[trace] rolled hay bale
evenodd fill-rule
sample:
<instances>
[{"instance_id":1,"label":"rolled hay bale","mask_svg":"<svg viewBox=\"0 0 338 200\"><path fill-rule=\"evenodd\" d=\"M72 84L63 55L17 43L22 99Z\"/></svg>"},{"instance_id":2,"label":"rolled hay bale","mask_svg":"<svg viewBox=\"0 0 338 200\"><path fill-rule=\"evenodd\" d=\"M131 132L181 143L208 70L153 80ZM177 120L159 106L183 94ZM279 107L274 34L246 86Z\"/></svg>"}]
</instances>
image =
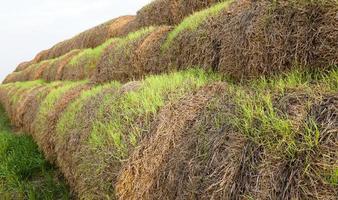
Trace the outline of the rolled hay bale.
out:
<instances>
[{"instance_id":1,"label":"rolled hay bale","mask_svg":"<svg viewBox=\"0 0 338 200\"><path fill-rule=\"evenodd\" d=\"M33 60L24 62L19 64L15 70L14 72L17 72L25 70L25 69L34 64L36 64L43 60L41 59L44 57L46 57L46 53L47 55L49 50L44 50L37 54Z\"/></svg>"},{"instance_id":2,"label":"rolled hay bale","mask_svg":"<svg viewBox=\"0 0 338 200\"><path fill-rule=\"evenodd\" d=\"M105 38L107 39L115 37L120 37L128 34L128 33L136 31L138 28L136 22L136 18L137 17L129 15L131 16L123 16L116 19L112 21L113 22L109 24L109 28L108 33L109 31L109 37Z\"/></svg>"},{"instance_id":3,"label":"rolled hay bale","mask_svg":"<svg viewBox=\"0 0 338 200\"><path fill-rule=\"evenodd\" d=\"M44 70L42 74L42 78L48 82L57 81L57 80L61 80L64 67L70 62L72 58L81 52L81 50L75 49L77 50L72 50L72 51L56 59L50 60L49 59L48 66L45 66Z\"/></svg>"},{"instance_id":4,"label":"rolled hay bale","mask_svg":"<svg viewBox=\"0 0 338 200\"><path fill-rule=\"evenodd\" d=\"M16 128L21 129L20 125L17 120L16 116L16 112L19 105L25 97L28 94L35 89L41 87L44 83L41 81L30 81L32 82L15 83L11 83L9 89L6 90L4 95L2 98L3 102L2 102L4 106L12 124Z\"/></svg>"},{"instance_id":5,"label":"rolled hay bale","mask_svg":"<svg viewBox=\"0 0 338 200\"><path fill-rule=\"evenodd\" d=\"M39 66L36 64L31 64L25 69L21 71L15 72L12 73L7 76L3 82L3 84L10 83L18 82L22 82L36 80L32 75L34 74L34 70Z\"/></svg>"},{"instance_id":6,"label":"rolled hay bale","mask_svg":"<svg viewBox=\"0 0 338 200\"><path fill-rule=\"evenodd\" d=\"M199 1L193 0L178 0L174 1L172 0L172 1L174 5L172 6L173 10L172 12L173 16L173 20L175 23L176 24L180 23L183 19L192 14L195 12L205 9L214 5L215 4L220 3L225 1L227 0L203 0Z\"/></svg>"},{"instance_id":7,"label":"rolled hay bale","mask_svg":"<svg viewBox=\"0 0 338 200\"><path fill-rule=\"evenodd\" d=\"M28 133L32 133L33 131L33 123L39 110L40 106L42 102L51 91L63 85L62 84L61 82L57 82L50 84L41 86L36 88L25 95L25 96L21 101L16 110L16 116L18 124L18 128L19 126L24 132Z\"/></svg>"},{"instance_id":8,"label":"rolled hay bale","mask_svg":"<svg viewBox=\"0 0 338 200\"><path fill-rule=\"evenodd\" d=\"M72 58L64 67L62 71L61 80L79 80L90 79L93 75L95 72L97 64L101 58L101 57L106 48L115 40L113 39L107 41L103 44L93 49L86 49L82 51Z\"/></svg>"},{"instance_id":9,"label":"rolled hay bale","mask_svg":"<svg viewBox=\"0 0 338 200\"><path fill-rule=\"evenodd\" d=\"M175 25L179 23L186 17L193 13L203 9L211 6L214 4L224 1L225 0L202 0L198 1L194 0L155 0L138 11L136 16L137 24L141 27L153 26L164 25Z\"/></svg>"},{"instance_id":10,"label":"rolled hay bale","mask_svg":"<svg viewBox=\"0 0 338 200\"><path fill-rule=\"evenodd\" d=\"M171 25L175 24L173 20L173 16L172 12L171 5L173 1L171 0L156 0L147 5L137 12L136 20L139 27L144 27L160 25Z\"/></svg>"},{"instance_id":11,"label":"rolled hay bale","mask_svg":"<svg viewBox=\"0 0 338 200\"><path fill-rule=\"evenodd\" d=\"M61 111L66 108L62 107L67 105L68 101L71 101L72 99L77 97L82 89L87 87L85 82L71 83L70 81L69 83L65 83L60 87L50 92L42 102L40 106L39 111L35 118L32 126L33 126L34 131L31 133L34 139L37 143L41 150L44 152L46 159L53 163L56 157L54 147L55 144L53 143L55 136L54 126L57 122L57 118L60 113L56 113L55 114L56 109L61 109Z\"/></svg>"},{"instance_id":12,"label":"rolled hay bale","mask_svg":"<svg viewBox=\"0 0 338 200\"><path fill-rule=\"evenodd\" d=\"M271 152L264 154L262 162L257 168L259 172L257 178L261 180L254 185L251 195L259 199L267 199L265 198L279 199L336 199L338 194L337 189L337 178L335 174L338 166L337 160L338 154L338 134L337 130L338 124L337 113L338 98L337 94L325 94L321 96L311 106L303 119L302 128L299 133L300 134L296 144L299 149L296 154L292 158ZM312 133L317 132L317 137Z\"/></svg>"},{"instance_id":13,"label":"rolled hay bale","mask_svg":"<svg viewBox=\"0 0 338 200\"><path fill-rule=\"evenodd\" d=\"M30 77L29 79L32 80L38 80L43 78L43 74L47 67L48 68L54 60L45 60L47 61L43 61L38 64L36 64L36 68L31 72Z\"/></svg>"},{"instance_id":14,"label":"rolled hay bale","mask_svg":"<svg viewBox=\"0 0 338 200\"><path fill-rule=\"evenodd\" d=\"M219 128L215 128L218 121L233 109L231 104L226 103L222 106L215 106L215 102L211 103L212 99L225 93L227 87L222 84L214 84L201 89L197 93L188 95L176 103L165 106L158 115L153 132L141 142L140 146L134 151L129 160L121 172L117 184L117 194L120 199L189 199L193 198L206 199L226 199L225 191L221 189L223 185L229 185L236 174L237 170L240 166L240 158L246 142L245 137L230 128L221 128L221 123ZM229 101L230 96L224 95L222 99L218 99L219 102Z\"/></svg>"},{"instance_id":15,"label":"rolled hay bale","mask_svg":"<svg viewBox=\"0 0 338 200\"><path fill-rule=\"evenodd\" d=\"M25 61L27 62L20 63L17 67L14 72L24 71L22 70L24 70L32 64L35 62L32 61Z\"/></svg>"},{"instance_id":16,"label":"rolled hay bale","mask_svg":"<svg viewBox=\"0 0 338 200\"><path fill-rule=\"evenodd\" d=\"M224 13L213 21L221 25L218 38L221 38L221 46L219 54L221 58L218 67L220 72L230 75L237 79L245 79L258 76L276 74L288 71L295 68L305 68L325 70L329 66L338 64L338 52L333 49L337 49L337 42L333 42L334 38L338 38L338 30L336 29L338 22L336 15L338 8L337 2L332 0L322 1L301 1L297 2L284 0L276 3L268 1L251 1L237 4L236 12L228 13Z\"/></svg>"},{"instance_id":17,"label":"rolled hay bale","mask_svg":"<svg viewBox=\"0 0 338 200\"><path fill-rule=\"evenodd\" d=\"M192 106L210 90L198 92L174 104L170 104L163 109L152 129L156 133L147 135L129 157L119 174L116 190L119 199L334 199L337 195L336 175L337 163L338 140L336 107L337 89L330 89L328 84L323 88L322 80L309 83L307 78L298 77L301 81L295 82L292 74L288 74L286 79L278 79L260 80L256 82L251 82L247 85L227 85L226 91L219 91L206 102L197 108ZM277 102L283 105L286 99L290 99L291 105L285 108L272 102L275 97L279 94ZM291 90L280 98L280 93L287 88ZM306 93L310 97L303 97L302 93ZM300 122L293 125L292 120ZM300 100L295 100L294 96L298 96ZM300 114L301 121L295 114ZM322 119L324 123L314 119ZM317 105L322 105L320 110ZM319 86L324 90L318 90Z\"/></svg>"},{"instance_id":18,"label":"rolled hay bale","mask_svg":"<svg viewBox=\"0 0 338 200\"><path fill-rule=\"evenodd\" d=\"M98 199L105 198L115 198L114 185L121 163L129 154L142 138L144 134L148 133L154 118L157 112L166 102L179 98L185 94L191 92L205 84L210 80L204 72L190 71L156 77L150 77L140 83L133 82L111 92L96 100L90 100L84 106L77 109L79 102L72 104L59 121L58 128L60 138L56 140L59 145L56 145L59 159L62 166L61 169L65 169L71 184L80 198ZM89 98L92 99L101 96L96 94ZM78 111L76 115L73 115L74 111ZM85 116L92 116L84 120Z\"/></svg>"},{"instance_id":19,"label":"rolled hay bale","mask_svg":"<svg viewBox=\"0 0 338 200\"><path fill-rule=\"evenodd\" d=\"M169 26L160 26L154 31L150 34L144 40L135 51L132 65L133 70L136 70L136 78L144 77L146 75L155 74L159 74L163 72L167 72L166 65L161 57L161 47L166 38L168 34L173 28Z\"/></svg>"},{"instance_id":20,"label":"rolled hay bale","mask_svg":"<svg viewBox=\"0 0 338 200\"><path fill-rule=\"evenodd\" d=\"M52 59L62 56L69 52L73 50L78 49L94 48L102 44L110 38L113 37L118 37L126 34L132 30L136 30L136 28L134 20L134 16L122 16L104 23L81 33L77 35L70 39L61 42L57 44L50 49L46 51L41 53L38 60L41 61L45 60Z\"/></svg>"},{"instance_id":21,"label":"rolled hay bale","mask_svg":"<svg viewBox=\"0 0 338 200\"><path fill-rule=\"evenodd\" d=\"M144 28L137 31L129 34L125 37L114 40L110 46L106 50L103 54L97 66L95 74L93 78L94 82L101 83L109 81L114 80L125 82L131 79L136 76L136 71L133 67L133 57L139 45L141 45L147 36L152 33L156 29L153 27L147 27L149 28Z\"/></svg>"},{"instance_id":22,"label":"rolled hay bale","mask_svg":"<svg viewBox=\"0 0 338 200\"><path fill-rule=\"evenodd\" d=\"M80 152L83 151L82 146L89 138L93 122L97 117L100 106L103 100L108 97L116 96L119 85L115 83L94 87L93 89L83 92L79 98L68 106L68 107L61 116L56 128L56 133L55 148L57 156L57 164L59 167L71 188L75 191L85 190L78 184L80 179L84 179L85 175L78 172L79 166L78 164L82 162L83 157L80 157Z\"/></svg>"},{"instance_id":23,"label":"rolled hay bale","mask_svg":"<svg viewBox=\"0 0 338 200\"><path fill-rule=\"evenodd\" d=\"M228 0L201 11L195 13L185 19L171 31L166 39L163 43L161 48L162 52L161 57L167 64L169 69L183 69L188 67L199 66L200 68L217 70L218 64L221 56L219 52L221 45L220 40L221 38L217 35L220 24L214 22L214 17L218 15L222 12L227 12L232 6L232 0Z\"/></svg>"}]
</instances>

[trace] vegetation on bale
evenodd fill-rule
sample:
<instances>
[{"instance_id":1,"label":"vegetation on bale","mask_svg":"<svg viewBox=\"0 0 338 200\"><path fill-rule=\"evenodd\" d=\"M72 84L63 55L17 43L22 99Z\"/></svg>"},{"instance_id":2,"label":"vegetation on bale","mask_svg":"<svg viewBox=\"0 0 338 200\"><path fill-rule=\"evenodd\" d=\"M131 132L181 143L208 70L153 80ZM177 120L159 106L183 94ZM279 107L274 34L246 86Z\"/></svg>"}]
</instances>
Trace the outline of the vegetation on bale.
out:
<instances>
[{"instance_id":1,"label":"vegetation on bale","mask_svg":"<svg viewBox=\"0 0 338 200\"><path fill-rule=\"evenodd\" d=\"M206 92L202 90L199 95L193 95L172 104L167 104L167 108L162 110L155 122L155 126L134 152L130 155L125 168L121 170L117 185L118 189L117 193L121 199L160 199L164 198L173 199L187 199L191 197L205 199L239 199L243 198L262 199L333 199L337 194L336 186L337 156L338 151L337 134L337 88L331 88L332 83L336 82L337 78L326 79L337 73L337 67L327 72L316 72L293 71L283 75L255 80L238 84L231 83L225 84L225 88L222 92L218 91L205 106L196 105Z\"/></svg>"},{"instance_id":2,"label":"vegetation on bale","mask_svg":"<svg viewBox=\"0 0 338 200\"><path fill-rule=\"evenodd\" d=\"M134 32L130 33L126 36L119 39L117 45L116 44L116 49L119 49L125 47L127 44L132 42L147 34L151 32L156 28L154 27L146 27Z\"/></svg>"},{"instance_id":3,"label":"vegetation on bale","mask_svg":"<svg viewBox=\"0 0 338 200\"><path fill-rule=\"evenodd\" d=\"M333 87L338 82L337 70L334 68L327 72L322 72L318 71L314 72L295 70L289 73L273 77L267 78L263 77L259 79L251 81L242 85L233 85L232 92L239 108L239 114L233 117L234 124L246 135L272 149L284 148L281 152L286 153L290 156L294 156L296 152L301 150L296 140L299 136L297 131L293 129L292 120L287 117L280 115L280 111L276 109L274 99L276 95L283 96L289 89L297 89L308 95L309 99L314 98L320 93L330 93L334 94L338 91L337 87ZM312 120L312 128L308 127L304 127L306 130L302 133L305 138L306 146L313 149L318 142L319 134L316 126ZM305 101L301 103L307 108L311 106L311 102ZM257 127L257 122L260 125Z\"/></svg>"},{"instance_id":4,"label":"vegetation on bale","mask_svg":"<svg viewBox=\"0 0 338 200\"><path fill-rule=\"evenodd\" d=\"M28 90L30 90L36 87L43 85L45 82L42 80L34 80L36 81L22 82L16 82L13 84L11 84L13 92L10 92L10 103L11 101L14 105L15 104L19 101L22 96L22 93Z\"/></svg>"},{"instance_id":5,"label":"vegetation on bale","mask_svg":"<svg viewBox=\"0 0 338 200\"><path fill-rule=\"evenodd\" d=\"M81 82L62 82L62 86L54 90L49 93L41 104L39 111L36 118L34 122L35 131L38 135L43 133L44 128L47 123L48 112L49 113L50 113L58 99L69 90L75 87L85 83L85 81Z\"/></svg>"},{"instance_id":6,"label":"vegetation on bale","mask_svg":"<svg viewBox=\"0 0 338 200\"><path fill-rule=\"evenodd\" d=\"M82 93L79 98L77 98L74 102L69 105L60 118L58 122L56 132L57 130L57 137L61 137L59 138L65 137L68 133L69 135L69 130L70 130L78 126L77 120L77 116L82 110L85 102L92 97L97 95L101 93L104 90L110 88L118 87L119 85L118 83L114 82L113 83L107 84L93 88L93 89L82 92Z\"/></svg>"},{"instance_id":7,"label":"vegetation on bale","mask_svg":"<svg viewBox=\"0 0 338 200\"><path fill-rule=\"evenodd\" d=\"M142 81L142 85L141 88L129 92L117 98L105 98L99 111L97 122L94 123L91 135L90 142L94 147L98 147L104 145L108 146L113 145L117 148L116 157L120 159L126 158L128 146L135 146L146 130L143 129L149 127L152 116L168 101L180 98L186 93L202 86L213 80L214 81L220 79L220 77L214 74L208 74L201 70L189 70L187 71L174 73L166 75L151 76ZM140 116L145 124L142 125L143 130L139 128L136 122L138 121ZM107 122L107 107L110 113Z\"/></svg>"},{"instance_id":8,"label":"vegetation on bale","mask_svg":"<svg viewBox=\"0 0 338 200\"><path fill-rule=\"evenodd\" d=\"M92 72L96 67L97 63L105 49L112 43L114 39L109 39L104 43L99 46L98 47L85 49L82 51L77 55L72 58L66 67L67 67L71 68L68 70L77 70L73 68L79 67L84 69L85 77L89 77L91 71Z\"/></svg>"},{"instance_id":9,"label":"vegetation on bale","mask_svg":"<svg viewBox=\"0 0 338 200\"><path fill-rule=\"evenodd\" d=\"M163 51L164 50L169 48L171 44L178 35L183 32L187 30L189 31L193 31L197 29L207 18L218 14L223 10L229 6L233 1L234 0L227 0L224 2L222 2L212 6L212 7L203 10L195 13L192 15L186 18L177 26L170 32L166 40L162 46Z\"/></svg>"},{"instance_id":10,"label":"vegetation on bale","mask_svg":"<svg viewBox=\"0 0 338 200\"><path fill-rule=\"evenodd\" d=\"M30 136L22 135L15 135L11 130L8 119L3 108L0 105L0 196L4 199L57 199L70 199L70 194L66 185L58 178L54 168L49 163L44 160L43 155L39 152L37 147Z\"/></svg>"}]
</instances>

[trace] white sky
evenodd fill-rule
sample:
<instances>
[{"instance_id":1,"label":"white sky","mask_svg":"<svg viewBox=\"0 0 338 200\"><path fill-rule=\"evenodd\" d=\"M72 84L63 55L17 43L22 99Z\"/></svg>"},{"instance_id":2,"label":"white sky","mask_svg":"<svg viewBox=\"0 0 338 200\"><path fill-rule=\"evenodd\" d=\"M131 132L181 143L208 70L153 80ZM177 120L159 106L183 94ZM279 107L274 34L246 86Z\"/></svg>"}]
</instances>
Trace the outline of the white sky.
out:
<instances>
[{"instance_id":1,"label":"white sky","mask_svg":"<svg viewBox=\"0 0 338 200\"><path fill-rule=\"evenodd\" d=\"M0 42L1 46L0 51L0 83L4 79L6 75L12 72L18 64L24 61L31 60L39 51L49 48L56 43L69 38L77 34L82 31L119 16L133 14L152 0L0 0Z\"/></svg>"}]
</instances>

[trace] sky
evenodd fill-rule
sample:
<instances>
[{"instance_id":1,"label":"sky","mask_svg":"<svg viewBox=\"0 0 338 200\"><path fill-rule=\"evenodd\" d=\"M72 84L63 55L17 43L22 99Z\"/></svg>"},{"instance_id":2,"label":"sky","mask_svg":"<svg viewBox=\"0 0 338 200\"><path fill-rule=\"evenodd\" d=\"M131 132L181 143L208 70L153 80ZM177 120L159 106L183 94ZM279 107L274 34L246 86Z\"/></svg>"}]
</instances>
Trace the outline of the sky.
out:
<instances>
[{"instance_id":1,"label":"sky","mask_svg":"<svg viewBox=\"0 0 338 200\"><path fill-rule=\"evenodd\" d=\"M0 51L0 83L10 73L15 70L19 63L33 59L36 54L42 50L47 49L61 41L69 38L85 30L100 24L104 22L119 16L126 15L136 14L137 11L152 0L9 0L0 0L0 42L1 46Z\"/></svg>"}]
</instances>

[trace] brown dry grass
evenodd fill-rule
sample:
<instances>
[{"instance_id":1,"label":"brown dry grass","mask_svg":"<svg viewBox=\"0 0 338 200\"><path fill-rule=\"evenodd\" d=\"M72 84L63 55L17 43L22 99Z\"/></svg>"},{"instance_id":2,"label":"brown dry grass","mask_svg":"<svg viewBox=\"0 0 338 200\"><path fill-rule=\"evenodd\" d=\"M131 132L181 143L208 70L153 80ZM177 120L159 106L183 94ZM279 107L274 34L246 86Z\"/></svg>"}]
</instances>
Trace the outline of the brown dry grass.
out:
<instances>
[{"instance_id":1,"label":"brown dry grass","mask_svg":"<svg viewBox=\"0 0 338 200\"><path fill-rule=\"evenodd\" d=\"M179 158L184 154L174 154L173 159L177 158L175 164L170 161L170 157L175 150L181 146L180 142L187 144L188 141L183 138L192 137L187 132L208 102L216 93L223 90L221 85L216 84L202 89L194 95L189 95L179 101L175 104L169 104L163 108L161 112L159 113L152 132L141 142L140 146L136 148L124 170L120 174L116 188L119 199L171 199L175 196L180 195L185 196L185 194L178 191L184 187L182 184L178 183L182 177L175 176L176 172L163 170L168 162L168 166L176 167L179 163L186 167L188 163L180 162ZM172 172L174 174L163 174L168 172Z\"/></svg>"},{"instance_id":2,"label":"brown dry grass","mask_svg":"<svg viewBox=\"0 0 338 200\"><path fill-rule=\"evenodd\" d=\"M44 66L44 69L42 75L42 79L48 82L56 81L57 80L61 80L62 76L62 73L64 68L72 58L82 51L77 49L75 50L73 50L61 57L55 60L50 61L48 65L49 66Z\"/></svg>"},{"instance_id":3,"label":"brown dry grass","mask_svg":"<svg viewBox=\"0 0 338 200\"><path fill-rule=\"evenodd\" d=\"M64 174L73 190L78 192L79 196L87 196L84 194L94 194L100 191L93 191L102 184L96 180L102 180L94 174L97 168L98 161L99 157L92 152L87 144L92 130L93 122L97 117L97 113L105 96L109 94L117 94L116 88L108 88L103 90L98 94L90 97L83 103L83 107L77 112L75 125L67 130L67 133L63 134L58 133L55 149L57 154L57 163ZM83 166L85 165L93 165L88 172ZM96 161L93 162L92 158Z\"/></svg>"},{"instance_id":4,"label":"brown dry grass","mask_svg":"<svg viewBox=\"0 0 338 200\"><path fill-rule=\"evenodd\" d=\"M336 15L338 8L337 2L329 0L322 4L320 1L312 2L304 2L280 1L275 4L268 1L244 1L236 6L233 13L225 13L213 21L221 25L218 37L221 41L219 69L222 73L229 74L238 79L246 79L263 75L270 75L288 71L294 68L303 68L322 69L338 62L338 55L336 50L338 45L333 38L338 38L338 30L333 27L338 27L338 21Z\"/></svg>"},{"instance_id":5,"label":"brown dry grass","mask_svg":"<svg viewBox=\"0 0 338 200\"><path fill-rule=\"evenodd\" d=\"M135 51L133 59L132 68L136 73L137 78L143 77L146 75L155 74L159 74L168 71L166 68L166 65L161 58L161 47L168 34L172 29L172 27L166 26L162 26L158 28L148 36L146 38Z\"/></svg>"},{"instance_id":6,"label":"brown dry grass","mask_svg":"<svg viewBox=\"0 0 338 200\"><path fill-rule=\"evenodd\" d=\"M47 117L46 123L44 126L43 132L39 133L38 145L42 149L47 160L48 160L52 163L55 163L57 156L55 149L56 131L56 125L62 112L66 109L69 104L77 98L78 98L81 93L85 90L91 89L89 85L82 85L84 84L72 88L64 93L56 102L54 106L53 110L51 110Z\"/></svg>"},{"instance_id":7,"label":"brown dry grass","mask_svg":"<svg viewBox=\"0 0 338 200\"><path fill-rule=\"evenodd\" d=\"M194 0L155 0L138 11L136 18L139 27L144 27L158 25L174 25L179 23L186 17L195 12L211 6L212 5L222 1L223 0L200 0L198 1Z\"/></svg>"},{"instance_id":8,"label":"brown dry grass","mask_svg":"<svg viewBox=\"0 0 338 200\"><path fill-rule=\"evenodd\" d=\"M125 82L137 78L137 71L134 67L133 63L135 59L134 60L135 53L140 45L142 45L143 41L155 30L152 27L147 29L142 29L127 36L119 40L113 41L111 45L106 49L97 65L96 71L93 78L95 82L100 83L106 82L114 80Z\"/></svg>"},{"instance_id":9,"label":"brown dry grass","mask_svg":"<svg viewBox=\"0 0 338 200\"><path fill-rule=\"evenodd\" d=\"M43 51L37 56L35 60L40 61L56 58L62 56L71 51L77 49L93 48L103 43L107 40L112 37L116 37L121 36L128 33L129 31L134 30L135 25L134 24L134 16L122 16L104 23L81 33L77 35L70 39L61 42L57 44L48 50Z\"/></svg>"}]
</instances>

